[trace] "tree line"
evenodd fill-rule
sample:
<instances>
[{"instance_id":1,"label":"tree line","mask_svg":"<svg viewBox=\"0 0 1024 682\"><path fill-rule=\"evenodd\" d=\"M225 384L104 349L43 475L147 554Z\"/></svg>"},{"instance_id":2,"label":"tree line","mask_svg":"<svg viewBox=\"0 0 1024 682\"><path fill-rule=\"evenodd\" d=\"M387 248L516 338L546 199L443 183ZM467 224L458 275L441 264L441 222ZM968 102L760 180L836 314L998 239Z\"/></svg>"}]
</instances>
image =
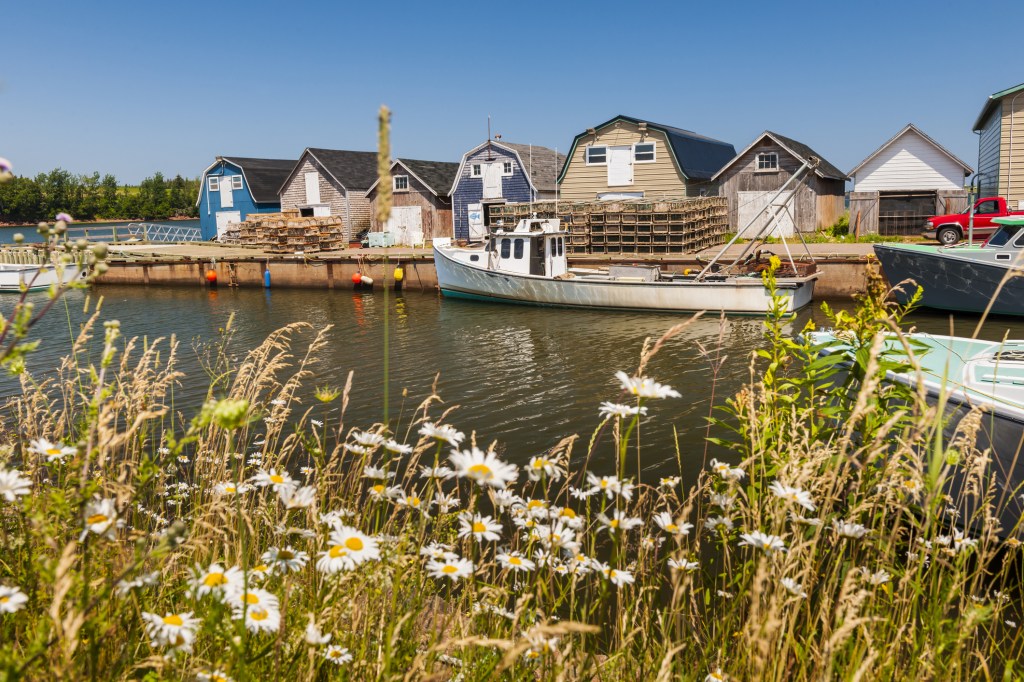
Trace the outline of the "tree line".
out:
<instances>
[{"instance_id":1,"label":"tree line","mask_svg":"<svg viewBox=\"0 0 1024 682\"><path fill-rule=\"evenodd\" d=\"M16 177L9 182L0 184L0 222L28 224L53 219L58 212L67 212L77 221L132 219L150 220L197 216L196 204L200 183L198 179L183 178L180 174L169 180L159 171L136 186L119 184L114 175L98 173L76 175L59 168L47 173L41 173L33 177Z\"/></svg>"}]
</instances>

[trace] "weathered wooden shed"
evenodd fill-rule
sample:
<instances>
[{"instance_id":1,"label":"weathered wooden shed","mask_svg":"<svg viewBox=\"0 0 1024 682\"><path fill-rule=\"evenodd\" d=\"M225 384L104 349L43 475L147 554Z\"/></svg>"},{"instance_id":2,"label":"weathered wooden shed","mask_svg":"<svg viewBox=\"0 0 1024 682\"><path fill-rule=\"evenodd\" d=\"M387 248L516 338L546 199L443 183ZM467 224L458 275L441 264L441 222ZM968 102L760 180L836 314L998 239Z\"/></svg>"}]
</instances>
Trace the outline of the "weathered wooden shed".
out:
<instances>
[{"instance_id":1,"label":"weathered wooden shed","mask_svg":"<svg viewBox=\"0 0 1024 682\"><path fill-rule=\"evenodd\" d=\"M768 222L771 209L757 216L804 163L813 157L819 160L812 172L808 170L775 200L778 208L777 231L786 237L795 231L808 232L833 225L845 210L845 174L808 146L791 138L766 130L711 178L719 184L719 195L727 198L729 223L733 229L751 234L758 232Z\"/></svg>"},{"instance_id":2,"label":"weathered wooden shed","mask_svg":"<svg viewBox=\"0 0 1024 682\"><path fill-rule=\"evenodd\" d=\"M916 235L922 231L927 218L934 215L956 212L966 209L967 197L963 182L973 169L911 123L907 125L849 172L853 183L849 205L851 229L864 234L901 235Z\"/></svg>"},{"instance_id":3,"label":"weathered wooden shed","mask_svg":"<svg viewBox=\"0 0 1024 682\"><path fill-rule=\"evenodd\" d=\"M365 194L378 178L377 152L369 152L306 148L279 190L281 210L296 209L304 216L343 216L345 238L350 241L371 228L370 203Z\"/></svg>"},{"instance_id":4,"label":"weathered wooden shed","mask_svg":"<svg viewBox=\"0 0 1024 682\"><path fill-rule=\"evenodd\" d=\"M972 128L979 136L978 174L982 196L1004 196L1012 208L1024 211L1024 83L990 95Z\"/></svg>"},{"instance_id":5,"label":"weathered wooden shed","mask_svg":"<svg viewBox=\"0 0 1024 682\"><path fill-rule=\"evenodd\" d=\"M399 242L414 243L427 242L436 237L452 237L452 204L448 194L460 166L458 162L443 162L407 159L397 159L392 162L391 168L393 197L391 217L387 225L381 225L376 218L380 178L366 191L371 209L371 230L376 231L388 231L401 237Z\"/></svg>"}]
</instances>

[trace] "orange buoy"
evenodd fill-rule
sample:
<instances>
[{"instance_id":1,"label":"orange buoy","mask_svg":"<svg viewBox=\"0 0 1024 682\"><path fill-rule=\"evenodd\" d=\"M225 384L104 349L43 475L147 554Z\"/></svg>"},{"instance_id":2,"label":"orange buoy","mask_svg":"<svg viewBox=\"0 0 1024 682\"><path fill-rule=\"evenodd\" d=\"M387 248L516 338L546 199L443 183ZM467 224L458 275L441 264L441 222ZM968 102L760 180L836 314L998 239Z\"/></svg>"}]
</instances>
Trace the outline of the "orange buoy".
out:
<instances>
[{"instance_id":1,"label":"orange buoy","mask_svg":"<svg viewBox=\"0 0 1024 682\"><path fill-rule=\"evenodd\" d=\"M352 275L351 280L354 285L358 285L362 282L362 278L361 273L357 272Z\"/></svg>"},{"instance_id":2,"label":"orange buoy","mask_svg":"<svg viewBox=\"0 0 1024 682\"><path fill-rule=\"evenodd\" d=\"M217 285L217 274L216 270L212 269L207 270L205 277L208 284L213 285Z\"/></svg>"}]
</instances>

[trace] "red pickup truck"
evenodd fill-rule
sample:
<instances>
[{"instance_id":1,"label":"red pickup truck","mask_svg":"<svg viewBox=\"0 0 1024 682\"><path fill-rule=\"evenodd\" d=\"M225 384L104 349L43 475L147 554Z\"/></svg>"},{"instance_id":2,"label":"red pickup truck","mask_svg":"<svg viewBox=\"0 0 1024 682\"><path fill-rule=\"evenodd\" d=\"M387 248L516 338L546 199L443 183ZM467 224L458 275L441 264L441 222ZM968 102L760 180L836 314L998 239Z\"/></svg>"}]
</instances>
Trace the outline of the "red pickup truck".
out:
<instances>
[{"instance_id":1,"label":"red pickup truck","mask_svg":"<svg viewBox=\"0 0 1024 682\"><path fill-rule=\"evenodd\" d=\"M954 244L967 237L970 217L968 212L963 213L937 216L928 219L922 237L929 239L934 239L945 245ZM1001 197L986 197L978 200L975 204L974 214L973 233L975 239L988 239L1000 225L992 223L993 218L1014 215L1024 215L1024 211L1009 211L1005 199Z\"/></svg>"}]
</instances>

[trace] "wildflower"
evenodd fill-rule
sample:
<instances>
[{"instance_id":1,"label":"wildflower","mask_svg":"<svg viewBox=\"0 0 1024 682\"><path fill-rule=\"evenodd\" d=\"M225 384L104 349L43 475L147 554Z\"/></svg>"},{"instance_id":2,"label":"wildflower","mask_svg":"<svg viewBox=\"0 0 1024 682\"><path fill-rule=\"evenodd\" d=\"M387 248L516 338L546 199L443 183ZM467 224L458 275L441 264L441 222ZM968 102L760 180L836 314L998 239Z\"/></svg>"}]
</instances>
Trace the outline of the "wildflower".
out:
<instances>
[{"instance_id":1,"label":"wildflower","mask_svg":"<svg viewBox=\"0 0 1024 682\"><path fill-rule=\"evenodd\" d=\"M335 528L341 525L344 519L354 517L355 513L347 509L341 508L337 510L333 510L319 515L319 522L330 527Z\"/></svg>"},{"instance_id":2,"label":"wildflower","mask_svg":"<svg viewBox=\"0 0 1024 682\"><path fill-rule=\"evenodd\" d=\"M225 569L218 563L214 563L204 570L197 565L193 570L193 576L189 583L198 599L208 594L214 594L223 601L244 589L243 572L238 566Z\"/></svg>"},{"instance_id":3,"label":"wildflower","mask_svg":"<svg viewBox=\"0 0 1024 682\"><path fill-rule=\"evenodd\" d=\"M48 462L62 462L65 457L76 455L76 448L53 443L44 438L30 441L30 451L42 456L46 457Z\"/></svg>"},{"instance_id":4,"label":"wildflower","mask_svg":"<svg viewBox=\"0 0 1024 682\"><path fill-rule=\"evenodd\" d=\"M789 516L790 520L799 525L803 525L817 527L821 525L822 523L821 519L813 517L808 517L790 512Z\"/></svg>"},{"instance_id":5,"label":"wildflower","mask_svg":"<svg viewBox=\"0 0 1024 682\"><path fill-rule=\"evenodd\" d=\"M472 574L474 567L473 563L468 560L460 558L456 555L451 555L440 559L432 559L428 561L425 568L432 577L439 578L449 578L453 583Z\"/></svg>"},{"instance_id":6,"label":"wildflower","mask_svg":"<svg viewBox=\"0 0 1024 682\"><path fill-rule=\"evenodd\" d=\"M720 476L723 480L732 481L738 481L746 476L745 471L740 467L733 467L724 462L720 462L716 459L712 459L710 465L713 472Z\"/></svg>"},{"instance_id":7,"label":"wildflower","mask_svg":"<svg viewBox=\"0 0 1024 682\"><path fill-rule=\"evenodd\" d=\"M866 568L862 568L861 570L867 581L874 586L880 585L890 581L891 575L886 570L881 569L872 573Z\"/></svg>"},{"instance_id":8,"label":"wildflower","mask_svg":"<svg viewBox=\"0 0 1024 682\"><path fill-rule=\"evenodd\" d=\"M731 509L735 502L735 497L727 494L719 493L712 493L709 498L711 504L718 507L724 511L727 511Z\"/></svg>"},{"instance_id":9,"label":"wildflower","mask_svg":"<svg viewBox=\"0 0 1024 682\"><path fill-rule=\"evenodd\" d=\"M433 467L421 466L420 471L420 478L432 478L442 480L447 480L452 478L455 476L455 472L448 467L444 466Z\"/></svg>"},{"instance_id":10,"label":"wildflower","mask_svg":"<svg viewBox=\"0 0 1024 682\"><path fill-rule=\"evenodd\" d=\"M458 537L474 537L478 542L489 541L496 541L500 539L500 533L503 527L502 524L495 522L491 516L482 516L479 514L471 515L467 513L463 513L459 518L461 527L458 533Z\"/></svg>"},{"instance_id":11,"label":"wildflower","mask_svg":"<svg viewBox=\"0 0 1024 682\"><path fill-rule=\"evenodd\" d=\"M1006 625L1013 629L1016 629L1018 625L1016 621L1009 619L1005 619L1004 622Z\"/></svg>"},{"instance_id":12,"label":"wildflower","mask_svg":"<svg viewBox=\"0 0 1024 682\"><path fill-rule=\"evenodd\" d=\"M1016 537L1010 537L1005 540L1005 544L1011 549L1016 549L1020 547L1022 543L1020 539Z\"/></svg>"},{"instance_id":13,"label":"wildflower","mask_svg":"<svg viewBox=\"0 0 1024 682\"><path fill-rule=\"evenodd\" d=\"M461 505L461 501L457 495L453 494L441 494L434 498L434 502L439 512L443 514L457 508Z\"/></svg>"},{"instance_id":14,"label":"wildflower","mask_svg":"<svg viewBox=\"0 0 1024 682\"><path fill-rule=\"evenodd\" d=\"M491 500L500 513L504 513L506 509L515 505L523 503L523 499L510 490L504 489L498 489L494 490L490 490L489 493Z\"/></svg>"},{"instance_id":15,"label":"wildflower","mask_svg":"<svg viewBox=\"0 0 1024 682\"><path fill-rule=\"evenodd\" d=\"M526 633L526 639L530 646L524 653L524 658L528 660L535 660L546 654L553 652L557 649L559 639L556 637L543 637L542 635L534 633Z\"/></svg>"},{"instance_id":16,"label":"wildflower","mask_svg":"<svg viewBox=\"0 0 1024 682\"><path fill-rule=\"evenodd\" d=\"M573 486L569 486L569 491L571 496L575 499L580 500L584 500L590 497L598 492L598 491L590 489L585 490L577 488Z\"/></svg>"},{"instance_id":17,"label":"wildflower","mask_svg":"<svg viewBox=\"0 0 1024 682\"><path fill-rule=\"evenodd\" d=\"M911 497L916 497L923 489L923 484L919 479L907 476L900 481L900 488Z\"/></svg>"},{"instance_id":18,"label":"wildflower","mask_svg":"<svg viewBox=\"0 0 1024 682\"><path fill-rule=\"evenodd\" d=\"M528 572L535 569L536 565L533 561L524 557L518 552L504 552L496 555L496 559L504 568L511 569L515 572Z\"/></svg>"},{"instance_id":19,"label":"wildflower","mask_svg":"<svg viewBox=\"0 0 1024 682\"><path fill-rule=\"evenodd\" d=\"M233 678L229 677L226 673L218 669L216 670L209 670L197 672L196 679L200 682L234 682Z\"/></svg>"},{"instance_id":20,"label":"wildflower","mask_svg":"<svg viewBox=\"0 0 1024 682\"><path fill-rule=\"evenodd\" d=\"M158 584L160 574L158 570L153 572L142 574L134 579L121 579L115 586L115 593L119 596L125 596L133 590L143 587L152 586Z\"/></svg>"},{"instance_id":21,"label":"wildflower","mask_svg":"<svg viewBox=\"0 0 1024 682\"><path fill-rule=\"evenodd\" d=\"M256 473L251 482L256 486L263 487L271 486L277 493L286 488L294 488L298 485L285 470L279 473L272 467L269 471L261 470Z\"/></svg>"},{"instance_id":22,"label":"wildflower","mask_svg":"<svg viewBox=\"0 0 1024 682\"><path fill-rule=\"evenodd\" d=\"M782 485L782 484L775 480L768 488L775 496L803 507L809 511L815 511L816 507L810 495L810 493L799 488Z\"/></svg>"},{"instance_id":23,"label":"wildflower","mask_svg":"<svg viewBox=\"0 0 1024 682\"><path fill-rule=\"evenodd\" d=\"M357 431L352 434L355 441L360 445L367 448L375 448L381 445L385 440L383 436L379 434L367 432L361 432Z\"/></svg>"},{"instance_id":24,"label":"wildflower","mask_svg":"<svg viewBox=\"0 0 1024 682\"><path fill-rule=\"evenodd\" d=\"M257 608L272 610L279 610L279 600L275 595L263 589L257 588L248 588L237 593L229 598L229 603L235 607L243 607L248 609Z\"/></svg>"},{"instance_id":25,"label":"wildflower","mask_svg":"<svg viewBox=\"0 0 1024 682\"><path fill-rule=\"evenodd\" d=\"M554 481L561 480L564 474L564 470L560 467L556 461L543 457L532 457L529 462L527 473L531 481L537 481L541 479L542 475L547 477Z\"/></svg>"},{"instance_id":26,"label":"wildflower","mask_svg":"<svg viewBox=\"0 0 1024 682\"><path fill-rule=\"evenodd\" d=\"M716 594L724 599L729 600L734 599L734 594L725 590L719 589L716 590Z\"/></svg>"},{"instance_id":27,"label":"wildflower","mask_svg":"<svg viewBox=\"0 0 1024 682\"><path fill-rule=\"evenodd\" d=\"M482 486L486 485L496 488L505 488L519 477L517 467L500 461L494 452L483 452L474 446L471 450L457 451L453 452L449 458L453 465L457 476L470 478Z\"/></svg>"},{"instance_id":28,"label":"wildflower","mask_svg":"<svg viewBox=\"0 0 1024 682\"><path fill-rule=\"evenodd\" d=\"M546 500L530 498L522 501L513 512L519 515L525 515L531 518L538 519L546 519L548 516L548 509Z\"/></svg>"},{"instance_id":29,"label":"wildflower","mask_svg":"<svg viewBox=\"0 0 1024 682\"><path fill-rule=\"evenodd\" d=\"M766 534L760 531L753 531L755 532L740 535L740 545L745 545L764 550L766 553L774 551L785 552L786 548L784 543L780 537L773 535Z\"/></svg>"},{"instance_id":30,"label":"wildflower","mask_svg":"<svg viewBox=\"0 0 1024 682\"><path fill-rule=\"evenodd\" d=\"M839 536L856 539L860 539L870 532L868 528L860 524L846 521L833 520L833 528Z\"/></svg>"},{"instance_id":31,"label":"wildflower","mask_svg":"<svg viewBox=\"0 0 1024 682\"><path fill-rule=\"evenodd\" d=\"M29 598L17 587L11 587L4 585L0 585L0 613L13 613L23 608Z\"/></svg>"},{"instance_id":32,"label":"wildflower","mask_svg":"<svg viewBox=\"0 0 1024 682\"><path fill-rule=\"evenodd\" d=\"M398 499L405 496L404 490L397 486L386 486L383 484L376 484L371 486L368 492L373 499L378 500Z\"/></svg>"},{"instance_id":33,"label":"wildflower","mask_svg":"<svg viewBox=\"0 0 1024 682\"><path fill-rule=\"evenodd\" d=\"M642 520L638 518L626 516L621 510L616 509L611 518L603 514L598 514L597 518L599 522L607 528L609 533L613 535L619 531L627 531L643 524Z\"/></svg>"},{"instance_id":34,"label":"wildflower","mask_svg":"<svg viewBox=\"0 0 1024 682\"><path fill-rule=\"evenodd\" d=\"M195 638L196 632L201 622L198 618L192 618L192 611L178 614L170 613L162 616L152 613L143 612L141 616L145 622L146 635L150 638L152 646L168 647L175 651L190 652Z\"/></svg>"},{"instance_id":35,"label":"wildflower","mask_svg":"<svg viewBox=\"0 0 1024 682\"><path fill-rule=\"evenodd\" d=\"M390 472L382 468L381 468L368 465L363 467L362 477L377 480L386 480L395 477L395 472Z\"/></svg>"},{"instance_id":36,"label":"wildflower","mask_svg":"<svg viewBox=\"0 0 1024 682\"><path fill-rule=\"evenodd\" d=\"M56 213L55 220L58 221L62 221L66 223L72 223L73 219L68 213L64 212Z\"/></svg>"},{"instance_id":37,"label":"wildflower","mask_svg":"<svg viewBox=\"0 0 1024 682\"><path fill-rule=\"evenodd\" d=\"M678 476L671 476L669 477L661 477L659 483L659 487L670 489L674 488L680 484L681 478Z\"/></svg>"},{"instance_id":38,"label":"wildflower","mask_svg":"<svg viewBox=\"0 0 1024 682\"><path fill-rule=\"evenodd\" d=\"M305 486L300 488L286 487L277 488L278 495L280 500L287 509L305 508L313 505L316 500L316 490L315 486Z\"/></svg>"},{"instance_id":39,"label":"wildflower","mask_svg":"<svg viewBox=\"0 0 1024 682\"><path fill-rule=\"evenodd\" d=\"M419 553L424 556L435 559L440 559L448 557L453 557L457 556L452 553L452 546L435 542L431 542L430 544L420 548Z\"/></svg>"},{"instance_id":40,"label":"wildflower","mask_svg":"<svg viewBox=\"0 0 1024 682\"><path fill-rule=\"evenodd\" d=\"M464 440L465 435L449 425L437 425L431 422L425 422L420 428L418 433L423 436L446 442L456 448Z\"/></svg>"},{"instance_id":41,"label":"wildflower","mask_svg":"<svg viewBox=\"0 0 1024 682\"><path fill-rule=\"evenodd\" d=\"M280 629L281 617L279 608L259 605L251 605L247 607L236 605L234 609L233 618L237 620L244 617L246 627L249 631L257 633L262 631L275 632Z\"/></svg>"},{"instance_id":42,"label":"wildflower","mask_svg":"<svg viewBox=\"0 0 1024 682\"><path fill-rule=\"evenodd\" d=\"M10 470L0 469L0 495L9 502L14 502L20 496L24 496L30 494L31 483L30 479L22 477L21 473L15 469Z\"/></svg>"},{"instance_id":43,"label":"wildflower","mask_svg":"<svg viewBox=\"0 0 1024 682\"><path fill-rule=\"evenodd\" d=\"M309 557L306 552L296 550L289 546L283 549L272 547L262 554L261 560L265 563L271 566L272 570L280 573L295 572L300 571L308 561Z\"/></svg>"},{"instance_id":44,"label":"wildflower","mask_svg":"<svg viewBox=\"0 0 1024 682\"><path fill-rule=\"evenodd\" d=\"M388 439L384 441L383 445L386 451L401 455L405 455L410 454L413 450L413 446L402 444L393 439Z\"/></svg>"},{"instance_id":45,"label":"wildflower","mask_svg":"<svg viewBox=\"0 0 1024 682\"><path fill-rule=\"evenodd\" d=\"M599 411L599 415L606 419L611 417L622 418L639 415L646 415L648 410L646 406L632 406L605 401L600 404Z\"/></svg>"},{"instance_id":46,"label":"wildflower","mask_svg":"<svg viewBox=\"0 0 1024 682\"><path fill-rule=\"evenodd\" d=\"M600 569L603 576L611 582L617 587L621 587L627 584L633 584L635 579L632 573L628 571L619 569L614 569L606 565L601 565Z\"/></svg>"},{"instance_id":47,"label":"wildflower","mask_svg":"<svg viewBox=\"0 0 1024 682\"><path fill-rule=\"evenodd\" d=\"M669 386L660 384L649 378L643 377L629 377L625 372L619 371L615 375L620 382L623 389L635 396L642 398L662 399L670 397L681 397L680 393Z\"/></svg>"},{"instance_id":48,"label":"wildflower","mask_svg":"<svg viewBox=\"0 0 1024 682\"><path fill-rule=\"evenodd\" d=\"M780 581L783 587L791 594L800 598L806 598L807 594L803 587L793 579L788 577L784 577Z\"/></svg>"},{"instance_id":49,"label":"wildflower","mask_svg":"<svg viewBox=\"0 0 1024 682\"><path fill-rule=\"evenodd\" d=\"M693 528L693 524L679 520L673 520L670 514L666 512L661 512L654 517L655 522L665 531L673 535L688 535L690 530Z\"/></svg>"},{"instance_id":50,"label":"wildflower","mask_svg":"<svg viewBox=\"0 0 1024 682\"><path fill-rule=\"evenodd\" d=\"M734 523L731 518L720 516L714 516L706 519L704 523L704 528L710 532L715 532L721 528L728 532L734 528Z\"/></svg>"},{"instance_id":51,"label":"wildflower","mask_svg":"<svg viewBox=\"0 0 1024 682\"><path fill-rule=\"evenodd\" d=\"M330 533L328 549L320 553L317 568L321 573L334 574L344 570L352 570L357 566L367 561L380 559L380 552L377 540L360 532L356 529L348 526L341 526Z\"/></svg>"},{"instance_id":52,"label":"wildflower","mask_svg":"<svg viewBox=\"0 0 1024 682\"><path fill-rule=\"evenodd\" d=\"M603 493L609 500L613 499L616 495L620 496L628 502L632 500L632 492L634 487L631 483L622 481L615 475L598 477L590 472L587 472L587 480L590 487L587 493L592 494Z\"/></svg>"},{"instance_id":53,"label":"wildflower","mask_svg":"<svg viewBox=\"0 0 1024 682\"><path fill-rule=\"evenodd\" d=\"M588 556L582 553L577 552L569 559L567 567L570 573L580 575L584 575L591 572L600 566L599 562Z\"/></svg>"},{"instance_id":54,"label":"wildflower","mask_svg":"<svg viewBox=\"0 0 1024 682\"><path fill-rule=\"evenodd\" d=\"M111 540L115 539L115 533L118 517L113 498L97 499L91 501L86 505L84 517L85 523L85 532L91 532Z\"/></svg>"},{"instance_id":55,"label":"wildflower","mask_svg":"<svg viewBox=\"0 0 1024 682\"><path fill-rule=\"evenodd\" d=\"M400 497L397 498L395 502L397 505L420 511L429 516L429 509L433 502L427 502L415 494L408 495L403 492Z\"/></svg>"},{"instance_id":56,"label":"wildflower","mask_svg":"<svg viewBox=\"0 0 1024 682\"><path fill-rule=\"evenodd\" d=\"M724 672L722 671L720 667L716 667L716 669L708 673L704 679L704 682L724 682L728 679Z\"/></svg>"},{"instance_id":57,"label":"wildflower","mask_svg":"<svg viewBox=\"0 0 1024 682\"><path fill-rule=\"evenodd\" d=\"M668 563L669 567L676 570L688 572L693 571L699 568L699 563L695 561L689 561L684 559L680 560L681 559L670 558L667 563Z\"/></svg>"},{"instance_id":58,"label":"wildflower","mask_svg":"<svg viewBox=\"0 0 1024 682\"><path fill-rule=\"evenodd\" d=\"M954 534L951 536L940 536L936 538L936 542L951 549L954 554L967 550L973 547L977 544L976 540L965 536L963 532L958 529L954 529Z\"/></svg>"},{"instance_id":59,"label":"wildflower","mask_svg":"<svg viewBox=\"0 0 1024 682\"><path fill-rule=\"evenodd\" d=\"M329 643L332 637L330 633L324 635L319 627L315 622L313 614L309 614L309 620L304 632L304 639L309 645L317 646Z\"/></svg>"},{"instance_id":60,"label":"wildflower","mask_svg":"<svg viewBox=\"0 0 1024 682\"><path fill-rule=\"evenodd\" d=\"M356 444L347 443L343 446L346 451L359 455L363 455L367 454L370 450L364 446Z\"/></svg>"},{"instance_id":61,"label":"wildflower","mask_svg":"<svg viewBox=\"0 0 1024 682\"><path fill-rule=\"evenodd\" d=\"M353 660L353 656L348 649L337 645L329 645L322 654L325 659L336 665L347 663Z\"/></svg>"},{"instance_id":62,"label":"wildflower","mask_svg":"<svg viewBox=\"0 0 1024 682\"><path fill-rule=\"evenodd\" d=\"M190 458L187 455L183 454L181 455L180 455L176 458L178 462L182 464L186 464L190 462Z\"/></svg>"}]
</instances>

